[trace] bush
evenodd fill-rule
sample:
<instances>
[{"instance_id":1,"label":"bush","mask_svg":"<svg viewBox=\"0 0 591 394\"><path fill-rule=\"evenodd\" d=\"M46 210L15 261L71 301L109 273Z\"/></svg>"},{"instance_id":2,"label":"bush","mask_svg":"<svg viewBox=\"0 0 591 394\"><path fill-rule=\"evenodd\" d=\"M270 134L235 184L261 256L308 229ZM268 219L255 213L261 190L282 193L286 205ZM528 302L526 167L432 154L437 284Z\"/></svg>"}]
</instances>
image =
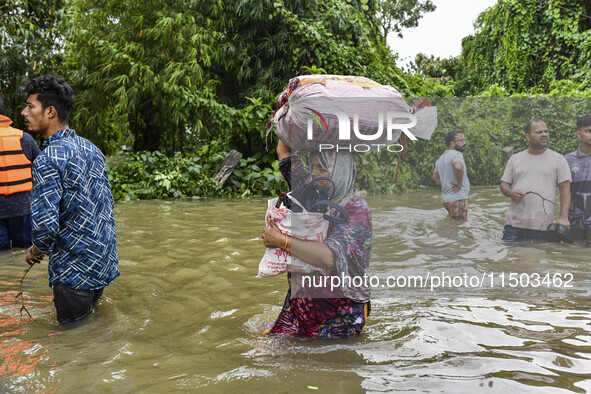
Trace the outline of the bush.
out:
<instances>
[{"instance_id":1,"label":"bush","mask_svg":"<svg viewBox=\"0 0 591 394\"><path fill-rule=\"evenodd\" d=\"M243 197L253 195L274 195L287 188L278 167L277 161L273 162L271 168L262 169L255 163L261 158L256 156L249 158L241 159L224 185L220 187L218 183L213 177L220 167L227 154L221 152L213 154L207 159L194 154L183 155L177 151L171 158L157 151L131 153L127 155L121 161L121 157L110 158L109 179L115 200L158 199L169 199L198 196L203 197Z\"/></svg>"}]
</instances>

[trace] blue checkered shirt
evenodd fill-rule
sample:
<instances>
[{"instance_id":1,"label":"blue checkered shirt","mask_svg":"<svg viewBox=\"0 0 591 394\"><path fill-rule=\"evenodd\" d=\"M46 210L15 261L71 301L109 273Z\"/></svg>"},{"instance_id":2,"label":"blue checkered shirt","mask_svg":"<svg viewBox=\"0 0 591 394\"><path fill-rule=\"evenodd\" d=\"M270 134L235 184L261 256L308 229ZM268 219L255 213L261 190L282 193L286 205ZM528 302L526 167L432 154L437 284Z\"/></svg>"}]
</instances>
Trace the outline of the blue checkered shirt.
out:
<instances>
[{"instance_id":1,"label":"blue checkered shirt","mask_svg":"<svg viewBox=\"0 0 591 394\"><path fill-rule=\"evenodd\" d=\"M61 283L71 288L86 290L100 289L108 285L119 276L115 226L113 211L114 203L107 176L105 159L101 151L89 141L79 136L71 129L65 129L53 134L44 142L42 151L33 164L32 215L33 225L32 234L34 247L49 255L49 286Z\"/></svg>"}]
</instances>

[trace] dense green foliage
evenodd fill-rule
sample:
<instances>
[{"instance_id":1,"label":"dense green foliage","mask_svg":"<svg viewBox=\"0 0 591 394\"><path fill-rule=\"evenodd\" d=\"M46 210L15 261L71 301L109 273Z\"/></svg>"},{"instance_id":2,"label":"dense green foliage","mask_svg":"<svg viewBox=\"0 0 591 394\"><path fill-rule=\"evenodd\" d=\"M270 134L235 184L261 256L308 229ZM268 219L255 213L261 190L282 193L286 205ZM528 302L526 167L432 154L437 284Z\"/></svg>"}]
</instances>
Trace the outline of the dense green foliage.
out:
<instances>
[{"instance_id":1,"label":"dense green foliage","mask_svg":"<svg viewBox=\"0 0 591 394\"><path fill-rule=\"evenodd\" d=\"M379 1L375 0L218 0L214 1L190 0L139 1L135 0L12 0L0 6L7 17L0 20L0 33L3 67L0 76L1 96L8 104L17 126L23 126L19 113L23 99L19 88L31 77L52 72L63 75L73 86L77 96L69 125L99 146L106 154L114 154L123 147L137 153L129 155L121 168L113 168L111 174L117 197L161 198L185 195L243 195L260 192L270 184L258 180L269 176L275 158L272 150L277 140L265 140L266 124L272 115L275 99L291 78L306 73L325 73L363 75L397 87L409 95L422 81L408 77L395 66L396 57L387 49L385 33L416 24L421 14L434 8L430 0ZM250 166L251 170L237 169L223 190L216 190L207 177L213 176L213 168L231 148L244 154L243 166ZM156 150L167 156L147 154ZM178 174L190 178L182 182ZM198 176L195 165L202 166Z\"/></svg>"},{"instance_id":2,"label":"dense green foliage","mask_svg":"<svg viewBox=\"0 0 591 394\"><path fill-rule=\"evenodd\" d=\"M465 155L472 184L496 184L502 171L501 148L508 145L518 150L524 149L523 125L535 115L546 120L551 131L551 148L565 154L577 145L573 126L577 116L591 111L587 100L563 101L559 96L587 97L591 96L591 17L591 3L585 0L501 0L478 17L475 35L464 38L461 56L443 60L420 54L407 74L398 68L385 40L387 32L400 34L402 27L415 26L423 13L434 10L432 0L158 0L11 0L0 4L0 94L17 126L23 126L19 113L24 101L20 88L30 77L51 72L63 75L73 85L77 98L69 124L109 155L115 155L109 170L116 199L271 195L287 187L279 175L274 149L277 137L266 138L266 124L272 115L277 97L291 78L301 74L320 73L361 75L395 87L409 97L429 96L439 110L439 126L431 141L408 142L405 155L386 152L357 155L358 186L371 192L393 192L429 185L434 163L445 148L442 137L450 130L463 130L469 143ZM240 151L244 157L222 189L212 178L230 148ZM460 99L453 96L481 96L476 99ZM546 97L531 101L526 96Z\"/></svg>"},{"instance_id":3,"label":"dense green foliage","mask_svg":"<svg viewBox=\"0 0 591 394\"><path fill-rule=\"evenodd\" d=\"M442 83L453 83L455 96L476 95L521 95L590 96L591 86L588 81L591 74L591 2L583 0L499 0L496 4L480 14L476 22L476 34L463 38L461 55L457 58L441 59L420 55L415 60L412 70Z\"/></svg>"},{"instance_id":4,"label":"dense green foliage","mask_svg":"<svg viewBox=\"0 0 591 394\"><path fill-rule=\"evenodd\" d=\"M24 105L25 98L20 87L28 82L29 76L55 66L59 61L57 40L60 36L56 24L59 19L63 0L32 0L26 1L14 0L0 1L0 98L7 106L10 116L19 124L21 123L18 114Z\"/></svg>"},{"instance_id":5,"label":"dense green foliage","mask_svg":"<svg viewBox=\"0 0 591 394\"><path fill-rule=\"evenodd\" d=\"M209 77L207 70L213 61L213 49L220 34L207 28L207 17L197 8L208 10L210 2L188 4L184 1L97 1L71 0L68 6L64 30L68 34L64 62L58 70L68 75L78 94L78 105L72 122L81 132L98 139L102 149L112 152L125 134L135 150L161 150L165 152L184 150L186 139L199 134L200 120L217 110L212 102L216 81ZM188 128L195 133L187 133Z\"/></svg>"},{"instance_id":6,"label":"dense green foliage","mask_svg":"<svg viewBox=\"0 0 591 394\"><path fill-rule=\"evenodd\" d=\"M479 32L472 38L465 39L463 43L463 57L468 72L463 76L471 86L464 86L465 90L475 92L493 84L497 84L504 87L511 93L525 92L531 89L546 93L551 90L553 81L571 77L578 78L588 74L591 69L589 65L589 53L591 21L579 14L591 15L591 3L585 0L561 0L549 1L527 0L502 0L478 18L477 25Z\"/></svg>"},{"instance_id":7,"label":"dense green foliage","mask_svg":"<svg viewBox=\"0 0 591 394\"><path fill-rule=\"evenodd\" d=\"M260 169L255 162L261 158L256 156L241 159L224 185L220 187L217 181L213 178L226 156L219 153L211 155L206 158L197 154L183 155L179 152L171 156L167 156L158 151L152 152L145 151L130 154L123 157L116 157L120 162L111 161L110 165L109 178L115 199L120 200L151 199L165 199L187 197L218 197L225 196L232 197L239 196L244 197L254 195L268 195L270 191L285 191L287 187L279 170L277 159L273 162L271 167Z\"/></svg>"},{"instance_id":8,"label":"dense green foliage","mask_svg":"<svg viewBox=\"0 0 591 394\"><path fill-rule=\"evenodd\" d=\"M37 74L53 72L66 76L78 95L70 124L107 153L115 153L123 142L135 150L190 153L203 144L212 144L222 150L237 149L246 156L264 152L264 130L277 96L293 76L318 71L336 74L366 75L381 82L392 84L410 92L403 73L395 65L395 57L386 46L381 23L388 23L389 29L396 29L399 23L390 19L400 17L402 26L414 25L422 12L433 7L418 0L408 0L396 6L387 6L391 1L361 0L227 0L223 1L185 0L146 1L132 0L79 0L47 1L11 0L6 8L9 18L0 20L0 34L4 63L11 65L0 78L2 97L13 97L27 79ZM7 101L15 114L21 97ZM268 165L271 159L263 154Z\"/></svg>"}]
</instances>

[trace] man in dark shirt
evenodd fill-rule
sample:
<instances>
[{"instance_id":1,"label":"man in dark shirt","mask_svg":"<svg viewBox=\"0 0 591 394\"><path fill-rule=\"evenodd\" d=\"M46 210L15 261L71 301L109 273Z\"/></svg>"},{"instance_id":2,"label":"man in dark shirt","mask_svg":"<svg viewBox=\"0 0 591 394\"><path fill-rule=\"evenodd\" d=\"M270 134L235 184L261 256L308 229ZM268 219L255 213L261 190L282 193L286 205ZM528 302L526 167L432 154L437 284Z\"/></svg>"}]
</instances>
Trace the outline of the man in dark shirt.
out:
<instances>
[{"instance_id":1,"label":"man in dark shirt","mask_svg":"<svg viewBox=\"0 0 591 394\"><path fill-rule=\"evenodd\" d=\"M29 247L31 243L31 191L32 185L31 164L40 153L39 147L33 138L27 133L15 128L10 127L12 120L7 117L6 105L0 100L0 250L5 250L14 247Z\"/></svg>"},{"instance_id":2,"label":"man in dark shirt","mask_svg":"<svg viewBox=\"0 0 591 394\"><path fill-rule=\"evenodd\" d=\"M576 122L577 136L581 142L580 147L575 151L565 156L570 168L572 177L571 190L571 202L569 212L569 219L573 233L576 238L585 240L587 246L591 246L591 114L580 116Z\"/></svg>"}]
</instances>

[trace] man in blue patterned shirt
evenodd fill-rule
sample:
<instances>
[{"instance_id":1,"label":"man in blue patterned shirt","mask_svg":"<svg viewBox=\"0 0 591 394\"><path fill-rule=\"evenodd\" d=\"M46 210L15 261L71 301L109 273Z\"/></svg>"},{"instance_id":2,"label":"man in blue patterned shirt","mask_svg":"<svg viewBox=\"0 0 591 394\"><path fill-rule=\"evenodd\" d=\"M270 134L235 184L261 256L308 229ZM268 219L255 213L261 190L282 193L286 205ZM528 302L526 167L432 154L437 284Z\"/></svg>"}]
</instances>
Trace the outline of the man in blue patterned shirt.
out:
<instances>
[{"instance_id":1,"label":"man in blue patterned shirt","mask_svg":"<svg viewBox=\"0 0 591 394\"><path fill-rule=\"evenodd\" d=\"M101 296L104 288L115 280L119 275L112 193L109 186L105 159L101 151L89 141L77 135L68 125L68 117L74 101L73 89L58 75L47 75L31 80L25 88L28 97L26 106L22 113L29 131L41 134L45 140L42 151L33 164L32 217L33 224L32 235L33 246L27 251L26 262L31 265L40 261L44 254L49 255L49 284L53 291L58 321L62 324L82 319L92 312L93 305Z\"/></svg>"}]
</instances>

